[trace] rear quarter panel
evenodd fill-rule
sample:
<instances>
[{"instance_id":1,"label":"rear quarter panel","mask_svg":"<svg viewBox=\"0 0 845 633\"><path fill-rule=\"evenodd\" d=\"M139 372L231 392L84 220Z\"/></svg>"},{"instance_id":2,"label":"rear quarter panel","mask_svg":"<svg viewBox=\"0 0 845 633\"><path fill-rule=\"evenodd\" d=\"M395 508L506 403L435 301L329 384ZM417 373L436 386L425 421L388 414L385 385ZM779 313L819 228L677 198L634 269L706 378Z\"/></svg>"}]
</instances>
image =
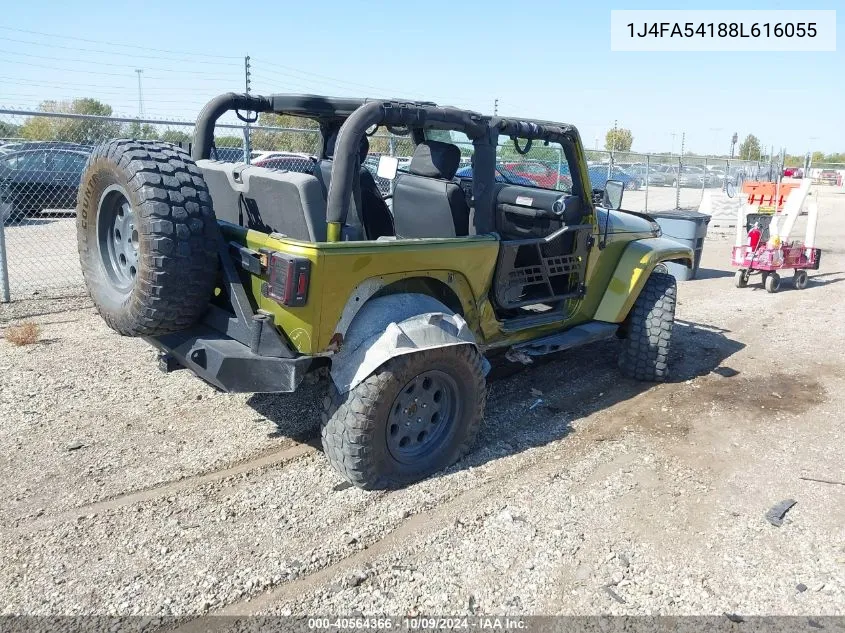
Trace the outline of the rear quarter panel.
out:
<instances>
[{"instance_id":1,"label":"rear quarter panel","mask_svg":"<svg viewBox=\"0 0 845 633\"><path fill-rule=\"evenodd\" d=\"M300 242L226 225L225 236L258 251L263 248L306 258L311 262L311 275L306 305L295 308L284 306L262 295L261 288L268 276L250 275L251 293L258 308L273 314L276 324L282 328L298 352L306 354L318 354L329 350L347 303L355 300L355 290L370 280L379 287L410 277L425 277L440 280L454 291L461 303L467 323L480 339L483 335L479 323L484 302L489 302L488 295L498 252L499 241L492 234L465 238L319 243Z\"/></svg>"}]
</instances>

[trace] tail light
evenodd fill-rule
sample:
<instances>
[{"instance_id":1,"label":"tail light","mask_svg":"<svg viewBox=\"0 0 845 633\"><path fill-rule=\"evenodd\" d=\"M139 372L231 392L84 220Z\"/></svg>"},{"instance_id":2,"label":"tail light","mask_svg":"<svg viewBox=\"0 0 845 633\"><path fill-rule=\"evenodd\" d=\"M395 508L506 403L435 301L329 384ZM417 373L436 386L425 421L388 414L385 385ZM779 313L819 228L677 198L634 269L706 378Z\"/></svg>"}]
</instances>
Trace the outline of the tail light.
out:
<instances>
[{"instance_id":1,"label":"tail light","mask_svg":"<svg viewBox=\"0 0 845 633\"><path fill-rule=\"evenodd\" d=\"M268 257L269 281L263 285L264 295L288 307L298 307L306 304L308 290L310 283L310 261L305 258L297 257L278 252L271 252Z\"/></svg>"}]
</instances>

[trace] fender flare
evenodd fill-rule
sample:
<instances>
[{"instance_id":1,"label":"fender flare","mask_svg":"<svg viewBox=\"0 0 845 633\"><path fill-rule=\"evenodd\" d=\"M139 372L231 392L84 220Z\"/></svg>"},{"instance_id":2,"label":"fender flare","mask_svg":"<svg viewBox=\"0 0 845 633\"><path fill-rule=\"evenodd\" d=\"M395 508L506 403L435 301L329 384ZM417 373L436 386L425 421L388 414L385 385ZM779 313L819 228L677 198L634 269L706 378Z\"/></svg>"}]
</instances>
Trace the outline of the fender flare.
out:
<instances>
[{"instance_id":1,"label":"fender flare","mask_svg":"<svg viewBox=\"0 0 845 633\"><path fill-rule=\"evenodd\" d=\"M693 264L694 253L691 247L669 238L661 237L634 240L626 246L610 280L593 319L613 323L620 323L624 321L650 275L658 263L669 261L682 261L690 268Z\"/></svg>"},{"instance_id":2,"label":"fender flare","mask_svg":"<svg viewBox=\"0 0 845 633\"><path fill-rule=\"evenodd\" d=\"M474 335L463 318L432 297L423 294L403 293L374 298L366 302L349 325L342 348L332 356L330 375L339 392L344 393L352 389L380 366L392 358L428 349L456 345L472 345L478 348ZM489 363L484 359L485 375L489 370Z\"/></svg>"}]
</instances>

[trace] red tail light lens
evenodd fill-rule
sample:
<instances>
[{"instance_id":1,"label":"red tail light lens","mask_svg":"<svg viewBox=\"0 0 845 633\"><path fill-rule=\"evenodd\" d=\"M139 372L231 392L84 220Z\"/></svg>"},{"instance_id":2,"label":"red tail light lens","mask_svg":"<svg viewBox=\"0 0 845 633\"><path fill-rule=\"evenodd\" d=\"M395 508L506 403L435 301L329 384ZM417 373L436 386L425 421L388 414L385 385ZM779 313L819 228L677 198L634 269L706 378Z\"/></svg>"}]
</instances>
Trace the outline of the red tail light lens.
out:
<instances>
[{"instance_id":1,"label":"red tail light lens","mask_svg":"<svg viewBox=\"0 0 845 633\"><path fill-rule=\"evenodd\" d=\"M277 252L269 253L268 263L269 275L269 281L264 285L265 295L288 307L297 307L305 305L307 301L307 295L310 282L310 260Z\"/></svg>"}]
</instances>

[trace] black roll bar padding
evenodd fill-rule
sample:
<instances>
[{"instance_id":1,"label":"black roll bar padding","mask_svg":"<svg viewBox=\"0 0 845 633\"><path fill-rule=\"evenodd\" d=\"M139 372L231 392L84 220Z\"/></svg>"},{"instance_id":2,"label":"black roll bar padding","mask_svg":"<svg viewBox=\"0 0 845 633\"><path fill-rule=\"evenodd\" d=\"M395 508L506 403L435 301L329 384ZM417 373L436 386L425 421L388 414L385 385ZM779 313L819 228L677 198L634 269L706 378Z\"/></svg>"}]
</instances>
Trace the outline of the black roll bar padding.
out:
<instances>
[{"instance_id":1,"label":"black roll bar padding","mask_svg":"<svg viewBox=\"0 0 845 633\"><path fill-rule=\"evenodd\" d=\"M496 152L498 136L491 128L487 127L484 134L473 141L474 149L472 158L473 188L473 204L471 208L470 225L470 235L480 235L495 232L495 180L497 156Z\"/></svg>"},{"instance_id":2,"label":"black roll bar padding","mask_svg":"<svg viewBox=\"0 0 845 633\"><path fill-rule=\"evenodd\" d=\"M474 141L485 134L487 129L487 119L476 113L451 107L439 107L434 104L378 100L365 103L351 114L340 128L336 142L331 182L327 199L327 223L345 225L350 205L350 194L358 165L360 143L367 129L374 125L386 125L419 128L441 124L444 128L462 130Z\"/></svg>"},{"instance_id":3,"label":"black roll bar padding","mask_svg":"<svg viewBox=\"0 0 845 633\"><path fill-rule=\"evenodd\" d=\"M209 159L214 140L214 130L216 121L225 113L232 110L241 110L259 113L273 111L272 101L267 97L243 94L238 94L229 92L214 98L205 105L197 118L191 155L194 160Z\"/></svg>"},{"instance_id":4,"label":"black roll bar padding","mask_svg":"<svg viewBox=\"0 0 845 633\"><path fill-rule=\"evenodd\" d=\"M331 181L327 197L327 223L345 224L349 209L352 185L358 165L359 150L361 141L367 128L382 122L385 117L384 101L373 101L362 106L350 115L339 130L335 146Z\"/></svg>"},{"instance_id":5,"label":"black roll bar padding","mask_svg":"<svg viewBox=\"0 0 845 633\"><path fill-rule=\"evenodd\" d=\"M577 129L568 125L545 121L524 121L494 117L490 123L491 127L500 134L515 138L515 137L559 143L570 165L586 165L586 155L576 156L577 148L582 146ZM573 186L581 189L584 203L589 207L593 207L589 177L585 167L582 172L577 171L569 173L573 180Z\"/></svg>"}]
</instances>

